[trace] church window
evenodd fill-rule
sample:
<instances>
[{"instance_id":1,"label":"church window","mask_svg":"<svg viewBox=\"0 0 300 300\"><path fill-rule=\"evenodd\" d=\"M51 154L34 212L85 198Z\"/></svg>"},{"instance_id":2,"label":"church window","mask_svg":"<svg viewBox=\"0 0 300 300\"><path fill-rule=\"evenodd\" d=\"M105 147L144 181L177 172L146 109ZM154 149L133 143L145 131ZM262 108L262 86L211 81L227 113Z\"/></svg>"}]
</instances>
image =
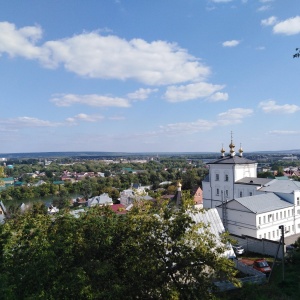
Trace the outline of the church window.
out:
<instances>
[{"instance_id":1,"label":"church window","mask_svg":"<svg viewBox=\"0 0 300 300\"><path fill-rule=\"evenodd\" d=\"M229 179L229 177L227 173L225 176L225 181L228 181Z\"/></svg>"},{"instance_id":2,"label":"church window","mask_svg":"<svg viewBox=\"0 0 300 300\"><path fill-rule=\"evenodd\" d=\"M216 181L219 181L219 174L216 174Z\"/></svg>"},{"instance_id":3,"label":"church window","mask_svg":"<svg viewBox=\"0 0 300 300\"><path fill-rule=\"evenodd\" d=\"M216 191L216 195L219 195L219 188L217 188Z\"/></svg>"}]
</instances>

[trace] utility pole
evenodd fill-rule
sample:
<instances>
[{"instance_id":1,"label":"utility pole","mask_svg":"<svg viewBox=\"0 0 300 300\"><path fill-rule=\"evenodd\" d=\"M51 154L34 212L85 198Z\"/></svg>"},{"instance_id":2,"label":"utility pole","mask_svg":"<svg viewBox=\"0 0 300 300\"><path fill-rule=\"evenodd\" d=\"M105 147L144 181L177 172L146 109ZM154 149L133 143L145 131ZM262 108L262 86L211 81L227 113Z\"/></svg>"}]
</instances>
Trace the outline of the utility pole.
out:
<instances>
[{"instance_id":1,"label":"utility pole","mask_svg":"<svg viewBox=\"0 0 300 300\"><path fill-rule=\"evenodd\" d=\"M283 282L285 278L284 271L285 273L284 265L285 261L284 256L285 256L284 245L284 225L280 225L279 228L280 230L281 228L281 233L282 249L282 274L283 278L282 276L282 280Z\"/></svg>"}]
</instances>

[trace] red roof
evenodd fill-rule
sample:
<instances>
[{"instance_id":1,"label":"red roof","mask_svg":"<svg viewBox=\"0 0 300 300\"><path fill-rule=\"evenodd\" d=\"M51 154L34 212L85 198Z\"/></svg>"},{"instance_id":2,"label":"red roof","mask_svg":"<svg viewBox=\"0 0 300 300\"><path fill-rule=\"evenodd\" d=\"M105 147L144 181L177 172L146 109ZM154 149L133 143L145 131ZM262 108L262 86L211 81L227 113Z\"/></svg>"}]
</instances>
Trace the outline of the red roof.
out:
<instances>
[{"instance_id":1,"label":"red roof","mask_svg":"<svg viewBox=\"0 0 300 300\"><path fill-rule=\"evenodd\" d=\"M122 204L115 204L108 206L117 214L126 214L127 212L124 205Z\"/></svg>"}]
</instances>

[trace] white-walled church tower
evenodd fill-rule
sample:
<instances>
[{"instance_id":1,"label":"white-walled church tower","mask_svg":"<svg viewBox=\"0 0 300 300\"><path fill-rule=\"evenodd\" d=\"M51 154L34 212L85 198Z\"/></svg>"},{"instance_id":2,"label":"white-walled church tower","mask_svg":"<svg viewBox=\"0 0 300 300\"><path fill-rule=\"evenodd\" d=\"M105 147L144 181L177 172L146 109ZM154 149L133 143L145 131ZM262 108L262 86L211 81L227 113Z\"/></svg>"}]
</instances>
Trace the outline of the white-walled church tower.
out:
<instances>
[{"instance_id":1,"label":"white-walled church tower","mask_svg":"<svg viewBox=\"0 0 300 300\"><path fill-rule=\"evenodd\" d=\"M239 155L236 155L235 150L235 146L231 137L231 142L229 146L229 154L225 156L225 151L222 146L221 153L221 157L213 162L209 163L209 175L202 181L203 197L203 208L213 208L220 204L224 201L233 199L235 197L240 197L235 190L235 182L245 177L257 177L257 162L247 159L243 157L243 150L241 146L239 150Z\"/></svg>"}]
</instances>

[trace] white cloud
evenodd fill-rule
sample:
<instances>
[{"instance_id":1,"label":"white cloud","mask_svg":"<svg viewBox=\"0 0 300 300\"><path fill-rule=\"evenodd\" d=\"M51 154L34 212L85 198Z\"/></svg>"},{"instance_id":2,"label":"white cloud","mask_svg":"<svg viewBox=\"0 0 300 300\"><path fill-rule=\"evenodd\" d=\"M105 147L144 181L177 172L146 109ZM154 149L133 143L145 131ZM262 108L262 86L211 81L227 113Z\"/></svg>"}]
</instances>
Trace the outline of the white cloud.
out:
<instances>
[{"instance_id":1,"label":"white cloud","mask_svg":"<svg viewBox=\"0 0 300 300\"><path fill-rule=\"evenodd\" d=\"M291 114L296 112L300 110L300 107L296 105L284 104L286 105L277 105L275 101L274 100L270 100L268 101L264 101L259 103L259 107L266 113L280 113Z\"/></svg>"},{"instance_id":2,"label":"white cloud","mask_svg":"<svg viewBox=\"0 0 300 300\"><path fill-rule=\"evenodd\" d=\"M280 22L276 24L273 28L273 32L276 34L292 35L299 34L300 32L300 16L295 16L297 17L290 18Z\"/></svg>"},{"instance_id":3,"label":"white cloud","mask_svg":"<svg viewBox=\"0 0 300 300\"><path fill-rule=\"evenodd\" d=\"M222 43L222 46L225 47L234 47L240 44L240 41L238 40L228 40L230 41L226 41Z\"/></svg>"},{"instance_id":4,"label":"white cloud","mask_svg":"<svg viewBox=\"0 0 300 300\"><path fill-rule=\"evenodd\" d=\"M260 12L261 12L269 10L271 7L270 5L264 5L260 7L256 10Z\"/></svg>"},{"instance_id":5,"label":"white cloud","mask_svg":"<svg viewBox=\"0 0 300 300\"><path fill-rule=\"evenodd\" d=\"M82 113L79 114L73 117L67 118L66 121L70 123L76 123L78 121L95 122L97 122L103 119L104 119L104 117L99 115L89 115Z\"/></svg>"},{"instance_id":6,"label":"white cloud","mask_svg":"<svg viewBox=\"0 0 300 300\"><path fill-rule=\"evenodd\" d=\"M136 100L143 100L147 99L150 94L158 91L158 89L152 89L146 88L148 89L141 88L140 89L132 93L127 94L127 96L129 99Z\"/></svg>"},{"instance_id":7,"label":"white cloud","mask_svg":"<svg viewBox=\"0 0 300 300\"><path fill-rule=\"evenodd\" d=\"M160 126L161 129L163 133L176 135L179 134L191 134L199 132L203 132L208 131L214 128L217 124L216 122L213 122L206 120L199 119L199 120L192 122L184 122L178 123L168 124L165 126Z\"/></svg>"},{"instance_id":8,"label":"white cloud","mask_svg":"<svg viewBox=\"0 0 300 300\"><path fill-rule=\"evenodd\" d=\"M218 119L218 121L220 125L227 125L232 124L241 123L243 118L251 116L253 114L253 110L252 109L236 108L234 109L229 109L228 111L218 114L219 121Z\"/></svg>"},{"instance_id":9,"label":"white cloud","mask_svg":"<svg viewBox=\"0 0 300 300\"><path fill-rule=\"evenodd\" d=\"M42 35L42 29L38 26L25 27L17 29L14 24L6 22L0 22L0 53L7 53L11 56L20 56L40 61L45 67L56 68L62 65L67 70L82 76L94 78L126 80L127 79L133 79L149 85L160 85L173 84L185 82L192 80L205 80L210 73L210 68L201 63L198 58L191 55L184 49L179 47L177 44L159 40L150 42L140 39L127 40L111 35L104 36L97 32L83 33L72 37L59 40L48 41L39 47L35 45L36 41L40 39Z\"/></svg>"},{"instance_id":10,"label":"white cloud","mask_svg":"<svg viewBox=\"0 0 300 300\"><path fill-rule=\"evenodd\" d=\"M181 102L195 99L208 97L225 87L224 85L215 85L204 82L197 82L199 83L194 83L186 85L176 86L169 86L165 94L165 98L170 102Z\"/></svg>"},{"instance_id":11,"label":"white cloud","mask_svg":"<svg viewBox=\"0 0 300 300\"><path fill-rule=\"evenodd\" d=\"M218 115L218 121L212 121L200 119L193 122L184 122L169 124L165 126L160 126L161 133L172 134L176 135L177 134L190 134L209 131L218 126L225 126L233 124L241 123L243 119L252 115L253 111L252 109L235 108L237 109L231 109Z\"/></svg>"},{"instance_id":12,"label":"white cloud","mask_svg":"<svg viewBox=\"0 0 300 300\"><path fill-rule=\"evenodd\" d=\"M20 117L8 119L0 119L0 123L4 128L17 129L30 128L49 127L54 127L61 126L64 124L56 122L52 122L45 120L37 119L39 118L28 117L24 116L26 117Z\"/></svg>"},{"instance_id":13,"label":"white cloud","mask_svg":"<svg viewBox=\"0 0 300 300\"><path fill-rule=\"evenodd\" d=\"M300 133L300 131L296 131L290 130L291 131L285 130L274 130L267 132L272 135L279 135L277 136L286 135L299 135Z\"/></svg>"},{"instance_id":14,"label":"white cloud","mask_svg":"<svg viewBox=\"0 0 300 300\"><path fill-rule=\"evenodd\" d=\"M86 95L64 94L58 94L60 95L55 95L49 100L52 102L57 106L63 107L67 107L71 106L75 104L80 104L97 107L130 107L129 101L126 99L122 98L105 96L93 94Z\"/></svg>"},{"instance_id":15,"label":"white cloud","mask_svg":"<svg viewBox=\"0 0 300 300\"><path fill-rule=\"evenodd\" d=\"M209 99L212 102L227 101L229 97L228 94L229 93L217 92L216 93L210 96Z\"/></svg>"},{"instance_id":16,"label":"white cloud","mask_svg":"<svg viewBox=\"0 0 300 300\"><path fill-rule=\"evenodd\" d=\"M20 56L29 59L36 59L42 56L42 51L39 47L35 46L36 41L40 39L42 35L42 31L39 26L25 27L20 29L16 29L15 25L7 22L0 22L0 56L2 53L6 53L12 57L16 56Z\"/></svg>"},{"instance_id":17,"label":"white cloud","mask_svg":"<svg viewBox=\"0 0 300 300\"><path fill-rule=\"evenodd\" d=\"M264 19L261 21L261 25L266 26L270 26L274 25L277 21L277 17L276 16L272 16L266 19Z\"/></svg>"}]
</instances>

